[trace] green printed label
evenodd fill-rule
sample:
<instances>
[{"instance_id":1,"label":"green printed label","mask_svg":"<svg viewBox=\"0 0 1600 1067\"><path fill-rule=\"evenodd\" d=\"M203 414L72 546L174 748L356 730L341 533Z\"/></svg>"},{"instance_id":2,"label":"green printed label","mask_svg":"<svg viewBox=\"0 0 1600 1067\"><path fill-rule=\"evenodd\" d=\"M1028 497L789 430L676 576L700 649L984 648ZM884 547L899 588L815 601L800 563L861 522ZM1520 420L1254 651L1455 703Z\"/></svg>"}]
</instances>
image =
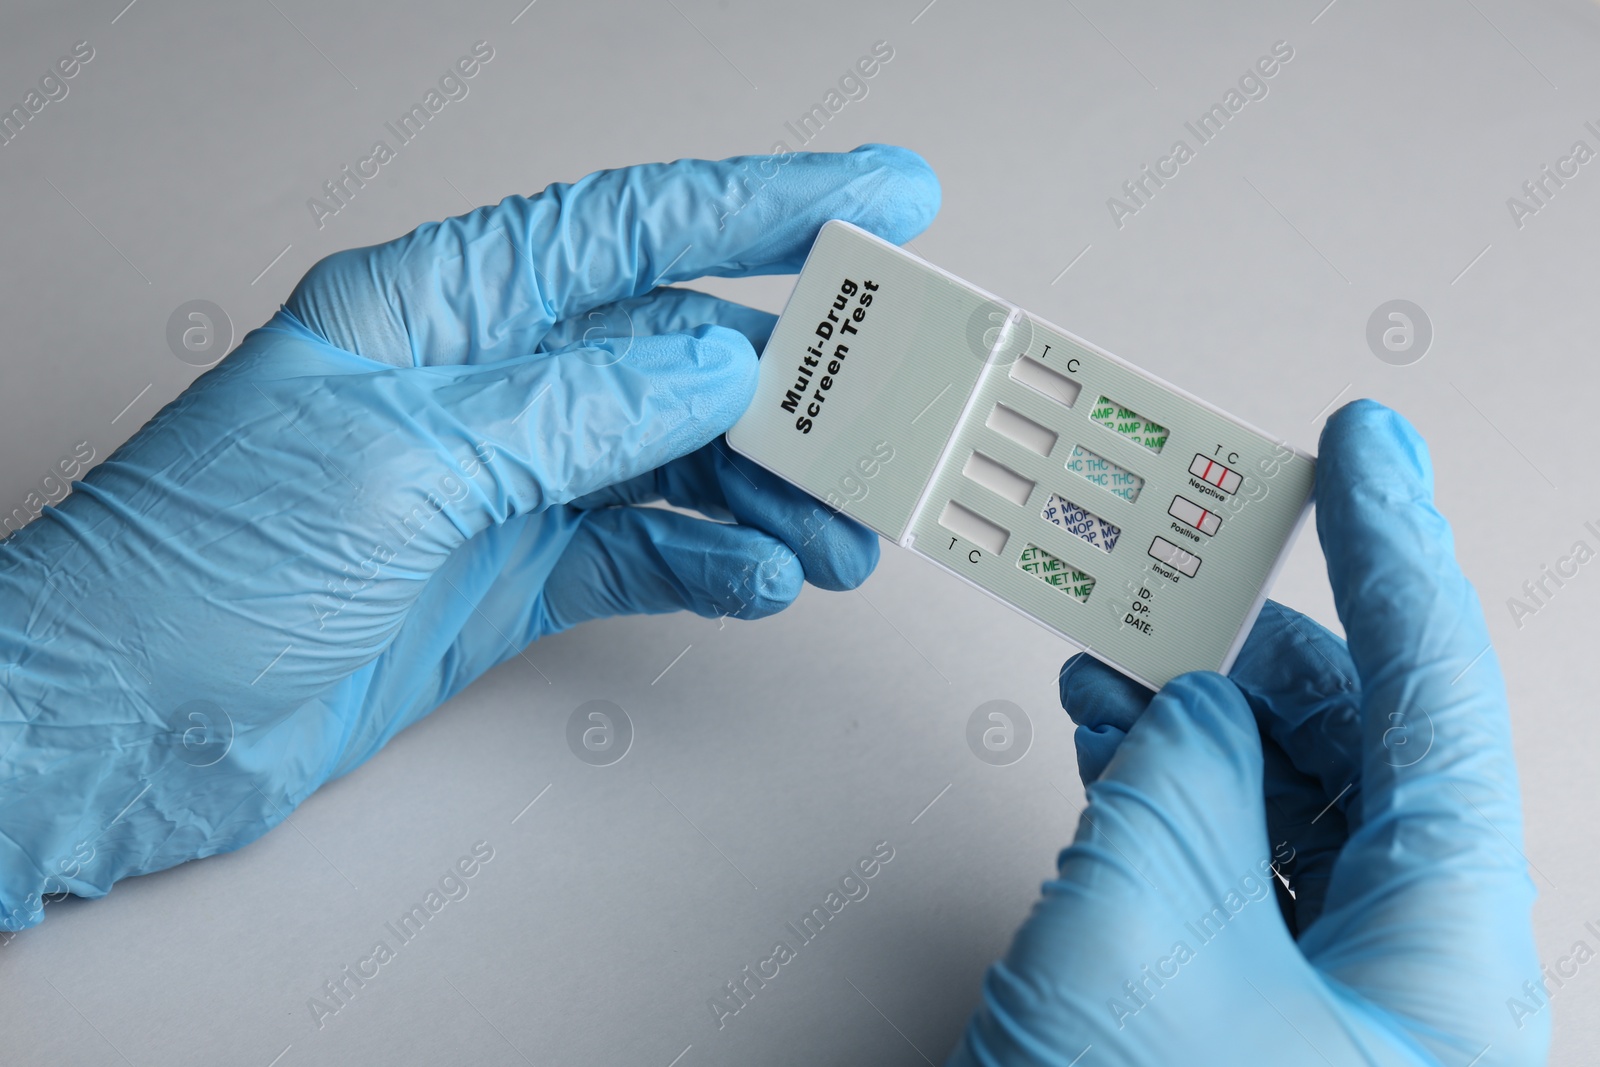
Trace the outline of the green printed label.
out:
<instances>
[{"instance_id":1,"label":"green printed label","mask_svg":"<svg viewBox=\"0 0 1600 1067\"><path fill-rule=\"evenodd\" d=\"M1144 483L1143 479L1093 452L1077 444L1066 461L1067 470L1116 495L1129 503L1135 502Z\"/></svg>"},{"instance_id":2,"label":"green printed label","mask_svg":"<svg viewBox=\"0 0 1600 1067\"><path fill-rule=\"evenodd\" d=\"M1090 414L1091 420L1158 454L1164 446L1170 434L1167 428L1101 395Z\"/></svg>"},{"instance_id":3,"label":"green printed label","mask_svg":"<svg viewBox=\"0 0 1600 1067\"><path fill-rule=\"evenodd\" d=\"M1018 563L1020 568L1081 602L1086 602L1095 584L1093 577L1072 567L1061 559L1030 543L1025 548Z\"/></svg>"}]
</instances>

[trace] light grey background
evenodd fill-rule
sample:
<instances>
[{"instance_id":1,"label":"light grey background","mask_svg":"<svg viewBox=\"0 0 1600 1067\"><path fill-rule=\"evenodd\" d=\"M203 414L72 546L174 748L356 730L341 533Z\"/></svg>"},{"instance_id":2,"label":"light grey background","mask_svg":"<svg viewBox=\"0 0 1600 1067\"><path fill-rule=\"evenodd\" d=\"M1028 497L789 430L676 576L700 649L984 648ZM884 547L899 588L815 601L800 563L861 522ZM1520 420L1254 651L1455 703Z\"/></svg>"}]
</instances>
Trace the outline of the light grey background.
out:
<instances>
[{"instance_id":1,"label":"light grey background","mask_svg":"<svg viewBox=\"0 0 1600 1067\"><path fill-rule=\"evenodd\" d=\"M1600 519L1593 430L1600 163L1591 164L1520 230L1505 201L1600 121L1600 9L1585 0L1471 0L999 4L960 0L764 5L688 0L420 3L33 3L9 2L0 39L0 102L13 103L80 38L97 56L0 156L5 274L0 289L0 511L17 506L80 440L102 457L195 376L165 346L166 317L186 299L216 300L241 332L267 318L304 269L325 254L604 166L767 150L880 38L895 56L811 147L892 140L923 152L944 182L943 214L915 247L932 260L1309 449L1334 401L1372 395L1404 411L1430 440L1461 560L1481 591L1511 689L1543 958L1553 962L1600 917L1593 768L1600 732L1593 708L1600 563L1592 563L1519 628L1504 603ZM806 593L791 612L757 625L674 618L606 622L534 644L245 851L122 884L105 901L53 903L46 923L0 950L5 1062L88 1064L612 1063L660 1067L757 1062L918 1064L942 1059L971 1009L982 969L1005 945L1072 831L1083 799L1053 681L1066 648L1023 618L893 548L861 593ZM304 203L479 38L496 48L495 60L350 206L318 230ZM320 1031L306 1003L478 839L496 850L470 890ZM705 1003L880 839L897 856L826 932L719 1033ZM1279 39L1296 50L1270 89L1120 230L1105 203ZM636 723L634 750L614 767L586 767L564 745L566 716L588 699L616 700ZM1033 750L1009 768L981 764L963 739L969 713L990 699L1013 700L1033 719ZM1600 966L1589 965L1555 995L1557 1064L1591 1063L1600 1026ZM1437 331L1426 359L1396 368L1367 350L1366 317L1392 297L1418 302ZM1301 540L1275 595L1335 625L1314 538ZM777 309L789 283L778 279L708 288Z\"/></svg>"}]
</instances>

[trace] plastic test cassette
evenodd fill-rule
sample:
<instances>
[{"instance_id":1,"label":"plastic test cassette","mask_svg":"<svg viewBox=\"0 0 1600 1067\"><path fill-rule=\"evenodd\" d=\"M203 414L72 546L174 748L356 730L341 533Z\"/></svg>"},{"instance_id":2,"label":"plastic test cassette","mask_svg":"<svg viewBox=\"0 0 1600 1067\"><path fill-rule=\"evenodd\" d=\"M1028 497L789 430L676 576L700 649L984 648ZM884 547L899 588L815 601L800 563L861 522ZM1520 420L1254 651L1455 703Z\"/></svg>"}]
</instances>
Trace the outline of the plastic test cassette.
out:
<instances>
[{"instance_id":1,"label":"plastic test cassette","mask_svg":"<svg viewBox=\"0 0 1600 1067\"><path fill-rule=\"evenodd\" d=\"M1111 355L852 225L835 221L824 225L763 356L756 398L727 438L737 451L875 530L994 595L1144 684L1157 688L1183 671L1229 669L1308 508L1315 460Z\"/></svg>"}]
</instances>

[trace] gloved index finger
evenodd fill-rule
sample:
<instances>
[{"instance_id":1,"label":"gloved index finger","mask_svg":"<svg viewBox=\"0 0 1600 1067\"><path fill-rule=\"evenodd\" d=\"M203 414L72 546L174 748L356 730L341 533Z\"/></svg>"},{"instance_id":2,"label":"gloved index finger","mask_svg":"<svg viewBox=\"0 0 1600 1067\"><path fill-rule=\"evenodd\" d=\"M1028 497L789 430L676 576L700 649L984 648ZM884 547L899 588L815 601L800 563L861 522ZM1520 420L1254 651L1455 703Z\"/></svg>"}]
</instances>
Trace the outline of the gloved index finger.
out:
<instances>
[{"instance_id":1,"label":"gloved index finger","mask_svg":"<svg viewBox=\"0 0 1600 1067\"><path fill-rule=\"evenodd\" d=\"M1360 680L1362 724L1362 800L1352 819L1352 841L1345 858L1351 893L1407 885L1417 889L1443 878L1453 887L1468 886L1484 900L1516 898L1526 883L1518 790L1503 683L1478 599L1454 558L1452 532L1432 501L1432 470L1425 443L1400 416L1376 403L1361 400L1335 413L1324 430L1317 474L1317 525L1350 655ZM1458 897L1460 909L1472 912L1471 901Z\"/></svg>"},{"instance_id":2,"label":"gloved index finger","mask_svg":"<svg viewBox=\"0 0 1600 1067\"><path fill-rule=\"evenodd\" d=\"M706 276L733 277L798 271L822 223L839 217L899 244L927 227L939 207L940 190L931 168L912 151L887 145L867 145L848 153L796 153L650 164L594 173L574 183L552 185L532 197L514 196L462 216L424 226L389 244L337 254L316 265L289 300L290 311L333 344L383 362L405 365L488 362L530 353L556 321L675 282Z\"/></svg>"},{"instance_id":3,"label":"gloved index finger","mask_svg":"<svg viewBox=\"0 0 1600 1067\"><path fill-rule=\"evenodd\" d=\"M1432 501L1432 466L1423 440L1398 414L1370 401L1358 401L1335 414L1324 431L1317 475L1317 525L1351 658L1359 675L1367 745L1364 766L1369 811L1409 807L1458 809L1462 802L1454 787L1515 782L1503 685L1480 604L1454 557L1452 531ZM1496 828L1518 836L1515 791L1484 797L1505 820ZM1428 787L1398 793L1399 785L1419 782Z\"/></svg>"}]
</instances>

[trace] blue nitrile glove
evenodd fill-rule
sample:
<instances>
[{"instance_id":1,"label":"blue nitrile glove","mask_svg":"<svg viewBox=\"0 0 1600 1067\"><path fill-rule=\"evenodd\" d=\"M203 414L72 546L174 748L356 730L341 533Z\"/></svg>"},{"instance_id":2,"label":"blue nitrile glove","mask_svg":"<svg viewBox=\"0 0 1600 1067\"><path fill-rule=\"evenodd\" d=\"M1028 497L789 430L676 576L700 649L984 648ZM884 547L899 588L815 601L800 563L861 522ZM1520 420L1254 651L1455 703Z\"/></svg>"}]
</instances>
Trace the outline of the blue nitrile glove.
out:
<instances>
[{"instance_id":1,"label":"blue nitrile glove","mask_svg":"<svg viewBox=\"0 0 1600 1067\"><path fill-rule=\"evenodd\" d=\"M843 217L898 243L919 234L936 213L940 191L930 168L909 150L870 145L850 153L679 162L604 172L420 229L390 244L336 254L313 267L284 308L85 478L66 500L0 546L0 926L16 929L39 921L43 892L101 896L118 879L239 847L265 833L317 787L363 762L399 731L536 638L600 616L680 610L753 619L783 608L807 579L827 589L853 588L877 562L876 537L753 465L732 457L717 440L747 406L773 316L664 283L797 271L824 221ZM636 505L661 498L719 521Z\"/></svg>"},{"instance_id":2,"label":"blue nitrile glove","mask_svg":"<svg viewBox=\"0 0 1600 1067\"><path fill-rule=\"evenodd\" d=\"M1338 411L1322 434L1316 492L1318 529L1348 646L1310 619L1268 603L1229 677L1202 672L1181 676L1154 695L1087 657L1070 660L1062 675L1062 700L1075 721L1089 804L1043 898L983 985L982 1002L951 1065L1439 1064L1455 1067L1542 1063L1551 1016L1523 985L1540 977L1530 922L1534 891L1521 848L1520 804L1503 683L1478 600L1454 560L1451 532L1432 502L1432 470L1422 440L1396 413L1365 400ZM1274 867L1296 894L1279 892Z\"/></svg>"}]
</instances>

